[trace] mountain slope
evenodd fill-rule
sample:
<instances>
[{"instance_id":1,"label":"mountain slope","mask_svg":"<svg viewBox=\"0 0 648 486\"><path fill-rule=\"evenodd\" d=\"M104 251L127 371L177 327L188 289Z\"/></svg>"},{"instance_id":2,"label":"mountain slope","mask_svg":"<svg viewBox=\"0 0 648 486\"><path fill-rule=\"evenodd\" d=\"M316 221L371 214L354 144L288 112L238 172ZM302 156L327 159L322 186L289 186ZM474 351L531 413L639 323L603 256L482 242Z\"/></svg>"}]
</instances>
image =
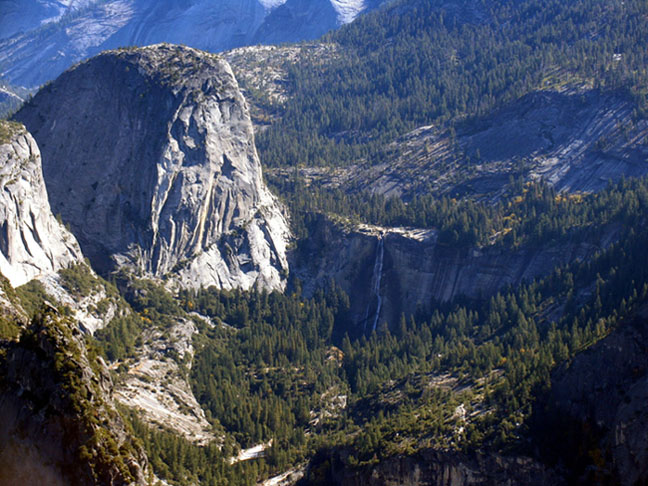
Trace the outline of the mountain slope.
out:
<instances>
[{"instance_id":1,"label":"mountain slope","mask_svg":"<svg viewBox=\"0 0 648 486\"><path fill-rule=\"evenodd\" d=\"M311 39L352 20L360 13L379 4L380 0L220 0L216 2L205 0L178 1L174 0L127 0L60 2L31 5L27 8L13 0L3 0L0 6L9 15L0 22L0 76L18 85L34 87L51 80L74 63L105 50L122 46L145 45L162 42L176 43L214 52L252 43L284 42ZM12 20L22 11L26 13L19 23Z\"/></svg>"},{"instance_id":2,"label":"mountain slope","mask_svg":"<svg viewBox=\"0 0 648 486\"><path fill-rule=\"evenodd\" d=\"M534 91L549 89L559 92L585 90L624 91L635 104L631 111L635 120L644 116L646 105L644 67L648 60L645 53L632 47L646 43L646 4L638 0L602 3L594 0L578 0L567 4L553 0L540 8L536 0L513 2L498 0L485 6L484 2L400 0L360 17L356 21L326 35L318 43L335 45L336 56L301 56L292 61L283 85L287 87L287 102L273 105L276 122L259 136L258 145L265 164L275 166L344 166L362 161L374 164L387 161L381 152L382 146L415 129L425 126L450 128L472 118L486 116ZM243 63L236 71L245 71ZM263 92L257 99L264 101Z\"/></svg>"},{"instance_id":3,"label":"mountain slope","mask_svg":"<svg viewBox=\"0 0 648 486\"><path fill-rule=\"evenodd\" d=\"M8 38L20 32L24 32L36 28L42 24L56 21L66 14L76 11L98 1L95 0L0 0L0 11L2 14L0 17L0 39Z\"/></svg>"},{"instance_id":4,"label":"mountain slope","mask_svg":"<svg viewBox=\"0 0 648 486\"><path fill-rule=\"evenodd\" d=\"M86 485L148 485L148 462L144 453L128 432L112 401L112 382L104 362L89 352L76 325L58 315L51 309L37 317L23 333L20 340L3 344L3 352L0 356L0 408L1 412L0 485L18 484L23 481L55 485L71 484Z\"/></svg>"},{"instance_id":5,"label":"mountain slope","mask_svg":"<svg viewBox=\"0 0 648 486\"><path fill-rule=\"evenodd\" d=\"M274 186L286 197L296 240L287 292L265 292L283 286L286 268L272 230L286 227L274 198L258 211L264 191L247 111L229 71L216 56L164 45L108 52L70 70L46 88L21 112L52 156L47 183L56 188L56 201L96 266L128 268L146 277L136 281L128 271L111 275L133 311L94 333L119 382L116 390L157 474L171 484L232 485L275 484L297 469L306 472L300 484L412 484L646 484L646 307L648 300L648 178L633 178L646 173L646 55L646 3L635 0L514 1L396 0L392 5L310 45L243 48L228 54L254 102L257 125ZM331 9L311 1L314 15L333 16ZM277 17L299 1L272 4ZM190 288L172 288L163 278Z\"/></svg>"},{"instance_id":6,"label":"mountain slope","mask_svg":"<svg viewBox=\"0 0 648 486\"><path fill-rule=\"evenodd\" d=\"M44 173L53 208L71 228L94 267L105 271L117 264L151 276L173 278L183 285L197 286L282 288L287 270L285 254L289 232L280 207L263 183L248 111L228 64L217 56L187 48L160 45L143 48L107 52L71 70L36 95L15 117L30 127L44 154Z\"/></svg>"},{"instance_id":7,"label":"mountain slope","mask_svg":"<svg viewBox=\"0 0 648 486\"><path fill-rule=\"evenodd\" d=\"M562 191L571 192L601 191L611 181L617 181L623 177L639 177L648 173L648 119L635 117L636 105L630 97L621 93L587 89L575 90L543 90L533 91L493 112L458 124L452 130L439 125L420 127L386 144L376 153L374 161L359 159L357 163L334 170L326 167L307 167L298 169L298 173L312 184L329 190L339 189L347 193L371 193L411 200L416 195L434 194L438 196L464 197L497 200L510 185L511 178L528 182L543 180ZM294 169L267 169L273 180L283 180L295 174Z\"/></svg>"}]
</instances>

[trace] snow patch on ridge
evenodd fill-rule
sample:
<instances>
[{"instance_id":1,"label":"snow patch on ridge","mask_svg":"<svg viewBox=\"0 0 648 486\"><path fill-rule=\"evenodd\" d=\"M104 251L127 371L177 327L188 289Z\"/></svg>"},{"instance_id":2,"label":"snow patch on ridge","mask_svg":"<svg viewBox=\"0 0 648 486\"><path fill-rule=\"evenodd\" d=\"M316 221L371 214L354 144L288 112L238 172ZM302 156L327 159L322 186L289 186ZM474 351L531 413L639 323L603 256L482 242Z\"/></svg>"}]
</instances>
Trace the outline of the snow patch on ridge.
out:
<instances>
[{"instance_id":1,"label":"snow patch on ridge","mask_svg":"<svg viewBox=\"0 0 648 486\"><path fill-rule=\"evenodd\" d=\"M338 16L338 19L341 24L351 23L366 7L365 0L330 0L330 1Z\"/></svg>"},{"instance_id":2,"label":"snow patch on ridge","mask_svg":"<svg viewBox=\"0 0 648 486\"><path fill-rule=\"evenodd\" d=\"M259 0L259 3L267 10L272 10L282 5L287 1L285 0Z\"/></svg>"}]
</instances>

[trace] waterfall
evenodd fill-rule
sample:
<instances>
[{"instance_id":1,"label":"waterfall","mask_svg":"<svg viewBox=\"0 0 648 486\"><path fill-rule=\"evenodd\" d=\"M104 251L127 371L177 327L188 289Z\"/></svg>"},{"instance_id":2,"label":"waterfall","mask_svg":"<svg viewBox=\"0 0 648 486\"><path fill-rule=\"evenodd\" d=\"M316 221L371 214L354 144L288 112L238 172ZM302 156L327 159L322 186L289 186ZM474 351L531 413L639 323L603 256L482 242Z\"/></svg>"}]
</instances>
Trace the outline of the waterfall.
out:
<instances>
[{"instance_id":1,"label":"waterfall","mask_svg":"<svg viewBox=\"0 0 648 486\"><path fill-rule=\"evenodd\" d=\"M382 304L382 298L380 294L384 254L384 241L381 235L378 241L378 245L376 261L374 265L374 270L373 277L374 285L373 289L377 299L377 304L375 316L372 328L374 332L377 326Z\"/></svg>"},{"instance_id":2,"label":"waterfall","mask_svg":"<svg viewBox=\"0 0 648 486\"><path fill-rule=\"evenodd\" d=\"M373 270L372 279L372 292L376 299L376 309L373 321L372 331L375 331L377 326L382 304L382 299L380 292L383 268L384 252L384 241L382 235L381 235L378 240L376 252L376 257ZM367 307L364 321L364 328L366 332L366 325L368 321L371 308L372 299L369 300Z\"/></svg>"}]
</instances>

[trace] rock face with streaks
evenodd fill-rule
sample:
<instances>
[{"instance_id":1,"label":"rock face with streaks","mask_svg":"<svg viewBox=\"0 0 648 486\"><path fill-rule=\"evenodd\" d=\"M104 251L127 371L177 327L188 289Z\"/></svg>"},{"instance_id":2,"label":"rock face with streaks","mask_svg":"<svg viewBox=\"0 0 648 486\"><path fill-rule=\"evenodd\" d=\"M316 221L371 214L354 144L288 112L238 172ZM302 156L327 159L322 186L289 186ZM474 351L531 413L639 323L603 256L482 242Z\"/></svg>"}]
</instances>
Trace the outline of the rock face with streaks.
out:
<instances>
[{"instance_id":1,"label":"rock face with streaks","mask_svg":"<svg viewBox=\"0 0 648 486\"><path fill-rule=\"evenodd\" d=\"M0 121L0 194L0 272L9 279L13 286L19 286L34 278L54 273L58 270L82 259L81 251L76 240L52 214L42 173L40 152L35 141L21 124L10 122Z\"/></svg>"},{"instance_id":2,"label":"rock face with streaks","mask_svg":"<svg viewBox=\"0 0 648 486\"><path fill-rule=\"evenodd\" d=\"M437 231L432 229L390 228L364 225L351 229L336 224L322 215L312 224L310 236L292 256L291 270L302 281L305 294L310 295L318 288L333 280L351 296L351 318L359 332L370 332L384 321L396 323L402 313L428 312L434 303L447 302L460 295L473 299L488 298L504 287L545 275L558 266L575 261L584 261L618 239L619 227L612 225L599 234L575 236L568 241L537 246L524 246L514 250L493 246L479 247L453 247L439 242Z\"/></svg>"},{"instance_id":3,"label":"rock face with streaks","mask_svg":"<svg viewBox=\"0 0 648 486\"><path fill-rule=\"evenodd\" d=\"M15 116L29 127L43 151L44 173L53 210L69 225L94 267L102 271L125 266L145 276L170 278L181 285L193 287L215 285L221 288L283 288L287 267L285 252L289 231L280 207L263 183L248 110L229 65L219 57L189 48L161 44L145 48L109 51L71 69L41 91Z\"/></svg>"}]
</instances>

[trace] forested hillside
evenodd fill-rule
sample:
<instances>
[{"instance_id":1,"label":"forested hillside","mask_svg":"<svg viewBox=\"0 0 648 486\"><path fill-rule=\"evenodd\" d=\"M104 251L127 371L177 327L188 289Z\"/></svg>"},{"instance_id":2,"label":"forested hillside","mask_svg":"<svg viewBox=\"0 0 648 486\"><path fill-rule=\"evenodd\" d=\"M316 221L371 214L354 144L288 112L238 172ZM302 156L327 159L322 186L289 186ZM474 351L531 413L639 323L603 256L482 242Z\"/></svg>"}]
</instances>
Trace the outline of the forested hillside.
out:
<instances>
[{"instance_id":1,"label":"forested hillside","mask_svg":"<svg viewBox=\"0 0 648 486\"><path fill-rule=\"evenodd\" d=\"M528 219L544 221L555 238L578 231L597 231L614 220L624 228L617 241L590 261L574 263L554 270L547 277L505 290L484 301L459 300L437 305L431 314L408 315L361 338L349 338L348 297L333 285L308 300L294 292L289 295L210 290L180 292L177 303L161 289L141 287L131 305L162 326L166 317L192 311L211 318L215 327L205 327L195 343L199 347L189 376L195 394L215 427L226 432L224 450L194 446L168 433L152 432L133 415L134 428L143 438L157 472L178 485L194 478L205 484L253 484L257 478L286 470L319 452L347 446L351 467L366 467L399 455L410 455L430 448L495 451L511 454L533 454L528 444L536 438L534 411L551 386L551 371L633 319L637 310L648 302L648 266L643 256L648 240L645 215L648 208L648 181L627 181L602 193L563 202L547 189L535 188L525 197L544 205L540 216ZM130 327L116 322L100 334L107 355L128 364L128 352L115 354L115 346L132 346L141 324ZM272 441L266 457L231 468L224 463L237 449ZM481 216L486 224L498 217L495 211ZM538 234L523 225L520 234Z\"/></svg>"},{"instance_id":2,"label":"forested hillside","mask_svg":"<svg viewBox=\"0 0 648 486\"><path fill-rule=\"evenodd\" d=\"M482 115L535 89L593 87L607 90L624 89L636 97L638 116L642 116L646 101L646 52L635 47L646 44L648 33L646 4L638 0L603 2L596 0L579 0L567 3L558 1L487 1L457 0L453 2L400 0L324 37L321 42L337 44L340 48L322 64L320 59L307 57L288 68L289 100L276 108L281 114L280 121L261 133L258 142L263 162L268 165L344 165L364 156L374 161L380 144L421 125L453 124L464 118Z\"/></svg>"}]
</instances>

